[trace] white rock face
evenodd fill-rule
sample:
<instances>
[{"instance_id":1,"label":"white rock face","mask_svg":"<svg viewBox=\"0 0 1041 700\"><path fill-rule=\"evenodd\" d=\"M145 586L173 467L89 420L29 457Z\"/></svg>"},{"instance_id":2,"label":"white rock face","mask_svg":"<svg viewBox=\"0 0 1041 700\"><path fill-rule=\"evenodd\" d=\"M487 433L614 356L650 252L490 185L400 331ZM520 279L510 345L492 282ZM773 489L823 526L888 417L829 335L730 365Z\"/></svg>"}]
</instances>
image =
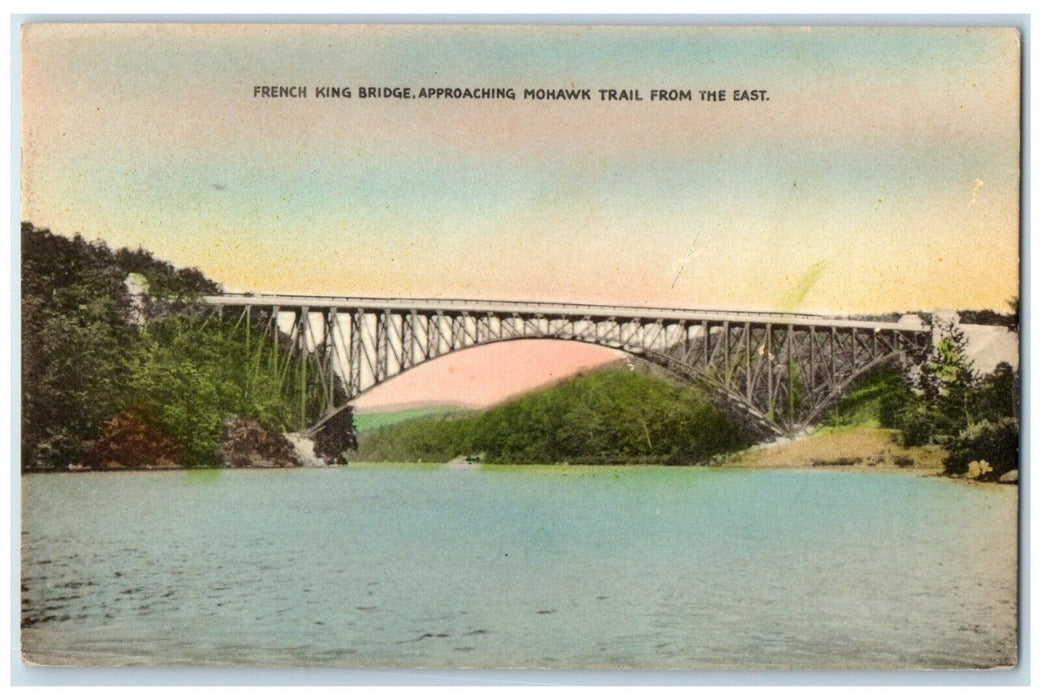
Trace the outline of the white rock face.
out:
<instances>
[{"instance_id":1,"label":"white rock face","mask_svg":"<svg viewBox=\"0 0 1041 700\"><path fill-rule=\"evenodd\" d=\"M966 353L973 362L975 369L984 374L990 374L1000 362L1006 362L1015 370L1019 365L1019 335L1005 327L984 325L960 324L958 328L965 333L966 341Z\"/></svg>"},{"instance_id":2,"label":"white rock face","mask_svg":"<svg viewBox=\"0 0 1041 700\"><path fill-rule=\"evenodd\" d=\"M313 440L299 433L286 433L286 437L293 446L294 450L301 462L302 466L327 466L325 461L315 455Z\"/></svg>"},{"instance_id":3,"label":"white rock face","mask_svg":"<svg viewBox=\"0 0 1041 700\"><path fill-rule=\"evenodd\" d=\"M146 278L142 275L138 273L129 273L124 281L124 285L131 299L131 303L130 322L136 325L140 325L144 323L145 319L144 313L145 299L149 292L149 286Z\"/></svg>"}]
</instances>

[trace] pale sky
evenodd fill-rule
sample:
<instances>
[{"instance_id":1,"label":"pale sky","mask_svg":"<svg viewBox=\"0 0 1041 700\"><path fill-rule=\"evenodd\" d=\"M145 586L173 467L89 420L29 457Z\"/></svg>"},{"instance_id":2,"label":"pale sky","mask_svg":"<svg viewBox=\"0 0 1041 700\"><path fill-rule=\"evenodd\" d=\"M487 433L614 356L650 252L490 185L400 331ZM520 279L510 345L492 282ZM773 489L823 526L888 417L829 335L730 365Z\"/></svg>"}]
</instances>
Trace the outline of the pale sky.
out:
<instances>
[{"instance_id":1,"label":"pale sky","mask_svg":"<svg viewBox=\"0 0 1041 700\"><path fill-rule=\"evenodd\" d=\"M111 246L142 246L178 265L196 266L230 290L355 295L530 299L684 307L860 312L945 308L1006 308L1005 301L1018 293L1020 54L1018 33L1003 29L590 27L35 25L22 30L22 219L63 234L105 239ZM368 86L515 88L517 100L359 99L357 87ZM589 88L594 100L577 102L524 100L524 88ZM698 90L766 89L769 102L702 102ZM308 99L253 97L258 85L308 86ZM651 102L656 87L692 90L693 102ZM639 89L643 101L601 102L601 89ZM318 85L351 86L352 99L316 99Z\"/></svg>"}]
</instances>

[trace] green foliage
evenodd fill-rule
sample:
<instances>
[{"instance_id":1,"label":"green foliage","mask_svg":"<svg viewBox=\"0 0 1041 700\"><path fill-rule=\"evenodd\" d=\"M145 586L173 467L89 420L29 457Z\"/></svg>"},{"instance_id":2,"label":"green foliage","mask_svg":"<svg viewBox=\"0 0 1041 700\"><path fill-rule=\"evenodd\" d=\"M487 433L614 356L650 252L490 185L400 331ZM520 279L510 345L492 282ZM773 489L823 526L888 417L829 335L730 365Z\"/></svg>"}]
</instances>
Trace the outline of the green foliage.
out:
<instances>
[{"instance_id":1,"label":"green foliage","mask_svg":"<svg viewBox=\"0 0 1041 700\"><path fill-rule=\"evenodd\" d=\"M982 379L974 397L974 412L982 418L993 420L1004 417L1018 417L1019 389L1019 376L1008 363L999 363L992 374Z\"/></svg>"},{"instance_id":2,"label":"green foliage","mask_svg":"<svg viewBox=\"0 0 1041 700\"><path fill-rule=\"evenodd\" d=\"M186 466L217 464L222 421L232 416L255 420L267 428L290 430L318 420L324 405L321 379L315 371L301 376L298 362L284 348L278 353L270 343L261 342L260 330L254 329L248 342L243 321L220 320L209 316L174 316L146 324L130 351L131 358L128 382L133 409L184 448Z\"/></svg>"},{"instance_id":3,"label":"green foliage","mask_svg":"<svg viewBox=\"0 0 1041 700\"><path fill-rule=\"evenodd\" d=\"M354 416L354 427L359 435L401 423L412 422L418 419L454 418L461 417L473 412L469 409L447 406L427 406L400 410L365 413L359 413Z\"/></svg>"},{"instance_id":4,"label":"green foliage","mask_svg":"<svg viewBox=\"0 0 1041 700\"><path fill-rule=\"evenodd\" d=\"M229 416L251 417L267 427L284 428L291 423L291 409L278 375L265 360L272 350L258 342L248 353L244 345L244 335L232 322L200 317L176 316L150 323L142 328L138 340L130 349L130 369L127 382L133 409L183 447L187 465L216 464L222 421Z\"/></svg>"},{"instance_id":5,"label":"green foliage","mask_svg":"<svg viewBox=\"0 0 1041 700\"><path fill-rule=\"evenodd\" d=\"M287 337L281 336L278 345L260 339L266 318L223 320L195 305L199 296L220 290L196 270L177 269L142 250L112 252L101 242L89 243L78 237L69 239L22 224L23 394L22 435L23 466L58 467L86 460L107 422L115 415L135 417L178 445L186 466L216 464L222 421L231 416L255 420L270 429L293 429L316 420L327 404L318 375L290 356ZM131 271L146 276L149 290L143 309L137 309L123 282Z\"/></svg>"},{"instance_id":6,"label":"green foliage","mask_svg":"<svg viewBox=\"0 0 1041 700\"><path fill-rule=\"evenodd\" d=\"M884 388L877 397L877 417L879 425L884 428L899 428L903 413L910 410L916 410L923 405L921 397L913 391L901 375L892 370L885 370L889 373L884 382Z\"/></svg>"},{"instance_id":7,"label":"green foliage","mask_svg":"<svg viewBox=\"0 0 1041 700\"><path fill-rule=\"evenodd\" d=\"M136 273L143 275L148 283L148 293L152 298L169 307L174 302L189 303L195 301L199 295L220 293L220 285L208 279L196 268L176 268L168 262L156 259L151 253L141 248L134 251L124 248L112 254L113 263L123 272L124 278L127 274Z\"/></svg>"},{"instance_id":8,"label":"green foliage","mask_svg":"<svg viewBox=\"0 0 1041 700\"><path fill-rule=\"evenodd\" d=\"M1016 467L1018 460L1018 425L1019 376L1007 363L999 364L991 375L982 378L975 370L966 352L966 341L962 332L954 326L947 328L924 367L904 378L903 388L889 393L880 412L880 424L900 429L903 444L908 447L943 442L949 454L944 461L946 472L953 474L965 474L973 461L987 461L993 468L990 479Z\"/></svg>"},{"instance_id":9,"label":"green foliage","mask_svg":"<svg viewBox=\"0 0 1041 700\"><path fill-rule=\"evenodd\" d=\"M585 463L655 463L688 464L702 462L710 457L748 444L741 431L696 388L674 386L664 380L620 370L603 370L508 402L479 415L465 418L413 421L363 435L358 459L397 461L446 461L460 454L483 454L486 462L524 464Z\"/></svg>"},{"instance_id":10,"label":"green foliage","mask_svg":"<svg viewBox=\"0 0 1041 700\"><path fill-rule=\"evenodd\" d=\"M79 236L68 239L22 224L22 351L21 374L22 398L22 464L52 466L83 461L85 441L96 438L107 419L117 412L126 399L126 389L121 380L127 370L125 351L135 332L126 320L130 302L123 285L124 276L104 244L87 242Z\"/></svg>"},{"instance_id":11,"label":"green foliage","mask_svg":"<svg viewBox=\"0 0 1041 700\"><path fill-rule=\"evenodd\" d=\"M973 413L974 393L979 381L979 377L967 355L965 335L958 329L952 326L947 328L940 340L933 349L933 356L926 365L926 371L936 379L939 389L933 401L935 408L946 420L950 426L961 429L973 421Z\"/></svg>"},{"instance_id":12,"label":"green foliage","mask_svg":"<svg viewBox=\"0 0 1041 700\"><path fill-rule=\"evenodd\" d=\"M358 452L355 458L361 461L416 462L446 462L461 454L470 454L472 441L470 435L473 429L473 418L452 418L439 415L432 417L423 417L375 429L369 432L360 434Z\"/></svg>"},{"instance_id":13,"label":"green foliage","mask_svg":"<svg viewBox=\"0 0 1041 700\"><path fill-rule=\"evenodd\" d=\"M832 426L851 425L876 425L890 428L894 427L895 414L915 396L905 383L900 373L894 369L885 367L870 374L860 381L834 408L825 423Z\"/></svg>"},{"instance_id":14,"label":"green foliage","mask_svg":"<svg viewBox=\"0 0 1041 700\"><path fill-rule=\"evenodd\" d=\"M1014 466L1018 457L1018 374L1006 363L999 364L992 374L981 378L966 355L964 335L955 327L947 330L923 367L901 374L892 369L883 369L868 376L839 403L828 422L832 425L869 424L876 421L881 427L899 430L903 446L910 447L941 443L949 450L945 464L949 473L965 473L971 461L985 460L993 466L995 477Z\"/></svg>"},{"instance_id":15,"label":"green foliage","mask_svg":"<svg viewBox=\"0 0 1041 700\"><path fill-rule=\"evenodd\" d=\"M993 422L986 420L974 424L965 429L947 445L948 454L944 461L945 471L950 474L963 474L968 471L970 462L977 461L985 461L994 469L986 477L995 479L1006 472L1018 468L1019 452L1018 448L1019 434L1018 422L1013 418L1003 418Z\"/></svg>"},{"instance_id":16,"label":"green foliage","mask_svg":"<svg viewBox=\"0 0 1041 700\"><path fill-rule=\"evenodd\" d=\"M923 446L937 441L940 435L949 436L951 431L947 427L947 422L942 415L921 401L915 401L899 413L897 425L901 431L901 442L904 447L910 447Z\"/></svg>"},{"instance_id":17,"label":"green foliage","mask_svg":"<svg viewBox=\"0 0 1041 700\"><path fill-rule=\"evenodd\" d=\"M892 368L883 368L868 375L838 403L826 423L831 426L866 425L900 430L903 447L921 446L934 441L941 430L948 434L951 430L949 421L919 393L913 390L911 379Z\"/></svg>"},{"instance_id":18,"label":"green foliage","mask_svg":"<svg viewBox=\"0 0 1041 700\"><path fill-rule=\"evenodd\" d=\"M924 364L910 367L903 378L905 389L893 395L885 409L885 419L879 421L883 426L900 429L904 447L918 446L945 441L956 435L974 420L974 398L979 382L979 377L966 353L966 341L963 333L954 326L948 326L939 341L932 349Z\"/></svg>"}]
</instances>

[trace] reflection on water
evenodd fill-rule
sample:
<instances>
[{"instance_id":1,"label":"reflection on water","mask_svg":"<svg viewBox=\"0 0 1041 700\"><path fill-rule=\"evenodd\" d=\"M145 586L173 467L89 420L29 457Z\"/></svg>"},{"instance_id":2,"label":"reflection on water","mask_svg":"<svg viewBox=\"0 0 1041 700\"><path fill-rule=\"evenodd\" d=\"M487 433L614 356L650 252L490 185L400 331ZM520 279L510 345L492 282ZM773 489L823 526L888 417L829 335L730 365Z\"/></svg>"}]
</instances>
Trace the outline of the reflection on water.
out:
<instances>
[{"instance_id":1,"label":"reflection on water","mask_svg":"<svg viewBox=\"0 0 1041 700\"><path fill-rule=\"evenodd\" d=\"M1016 492L1010 488L976 488L935 478L811 471L740 471L694 468L402 469L354 468L316 470L27 475L23 480L22 647L28 659L39 662L280 665L357 667L722 668L965 668L1016 663Z\"/></svg>"}]
</instances>

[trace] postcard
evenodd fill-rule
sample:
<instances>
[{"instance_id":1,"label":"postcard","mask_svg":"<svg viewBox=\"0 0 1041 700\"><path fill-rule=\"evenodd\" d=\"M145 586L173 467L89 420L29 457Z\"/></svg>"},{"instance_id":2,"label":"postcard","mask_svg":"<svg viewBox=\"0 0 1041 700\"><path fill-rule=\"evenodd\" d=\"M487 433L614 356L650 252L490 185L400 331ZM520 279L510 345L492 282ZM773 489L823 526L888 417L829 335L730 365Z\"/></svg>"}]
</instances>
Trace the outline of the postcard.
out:
<instances>
[{"instance_id":1,"label":"postcard","mask_svg":"<svg viewBox=\"0 0 1041 700\"><path fill-rule=\"evenodd\" d=\"M20 32L21 242L21 652L24 663L54 666L229 666L364 669L919 670L1012 669L1019 665L1021 38L1016 27L641 26L26 22Z\"/></svg>"}]
</instances>

